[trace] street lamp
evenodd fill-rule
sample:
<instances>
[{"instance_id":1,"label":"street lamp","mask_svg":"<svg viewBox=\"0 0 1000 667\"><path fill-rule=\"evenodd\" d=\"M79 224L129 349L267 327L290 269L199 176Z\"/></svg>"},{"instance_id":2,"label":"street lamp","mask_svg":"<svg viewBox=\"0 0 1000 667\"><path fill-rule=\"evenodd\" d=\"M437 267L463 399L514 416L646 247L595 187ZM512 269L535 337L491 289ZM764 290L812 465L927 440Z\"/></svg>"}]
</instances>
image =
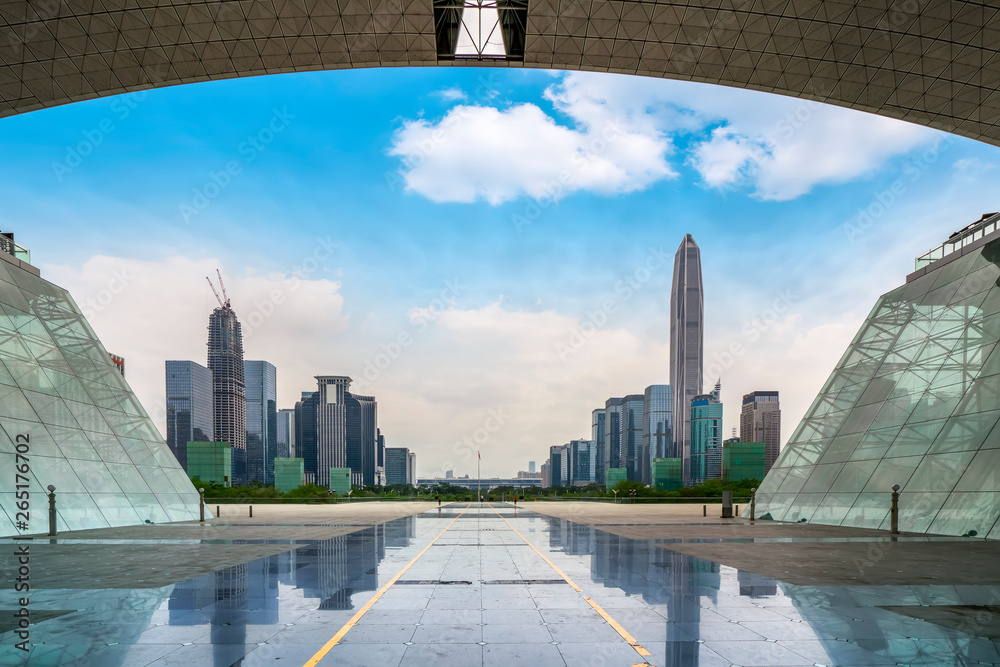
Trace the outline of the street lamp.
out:
<instances>
[{"instance_id":1,"label":"street lamp","mask_svg":"<svg viewBox=\"0 0 1000 667\"><path fill-rule=\"evenodd\" d=\"M615 501L617 504L617 493L618 493L617 489L612 489L614 494L615 494Z\"/></svg>"}]
</instances>

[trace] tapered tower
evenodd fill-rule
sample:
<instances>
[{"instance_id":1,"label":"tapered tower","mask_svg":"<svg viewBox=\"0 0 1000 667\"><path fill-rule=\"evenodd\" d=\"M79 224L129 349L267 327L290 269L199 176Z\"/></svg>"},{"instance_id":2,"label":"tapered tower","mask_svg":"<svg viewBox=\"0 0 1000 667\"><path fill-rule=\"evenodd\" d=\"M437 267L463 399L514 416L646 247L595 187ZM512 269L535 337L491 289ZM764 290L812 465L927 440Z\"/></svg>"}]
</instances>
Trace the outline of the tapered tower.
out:
<instances>
[{"instance_id":1,"label":"tapered tower","mask_svg":"<svg viewBox=\"0 0 1000 667\"><path fill-rule=\"evenodd\" d=\"M216 440L229 443L232 448L232 471L231 482L234 486L246 484L246 393L244 371L243 346L241 326L226 294L220 277L220 286L224 292L222 298L216 293L220 306L213 311L209 318L208 335L208 367L212 374L214 423Z\"/></svg>"},{"instance_id":2,"label":"tapered tower","mask_svg":"<svg viewBox=\"0 0 1000 667\"><path fill-rule=\"evenodd\" d=\"M683 458L685 484L691 479L690 459L691 455L690 422L692 400L703 393L704 303L700 250L691 234L687 234L676 251L670 305L670 374L674 395L675 436L673 457Z\"/></svg>"}]
</instances>

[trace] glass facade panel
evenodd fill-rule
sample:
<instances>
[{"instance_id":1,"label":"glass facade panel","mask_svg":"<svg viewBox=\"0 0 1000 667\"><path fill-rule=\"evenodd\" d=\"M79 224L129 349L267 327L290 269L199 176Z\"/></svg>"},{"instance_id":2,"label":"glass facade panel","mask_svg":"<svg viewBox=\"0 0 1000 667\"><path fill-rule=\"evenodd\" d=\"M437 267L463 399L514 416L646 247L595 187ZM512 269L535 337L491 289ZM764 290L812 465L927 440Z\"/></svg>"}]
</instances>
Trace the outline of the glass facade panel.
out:
<instances>
[{"instance_id":1,"label":"glass facade panel","mask_svg":"<svg viewBox=\"0 0 1000 667\"><path fill-rule=\"evenodd\" d=\"M21 268L0 262L0 437L0 469L13 468L13 439L28 438L31 465L30 490L37 502L44 502L44 487L52 483L57 489L58 527L63 530L138 524L147 519L155 522L197 519L198 497L105 350L67 292ZM47 532L47 512L33 512L29 528L18 532L7 513L0 511L0 536ZM5 487L6 477L0 480L0 499L14 491ZM129 434L140 434L136 439L122 441ZM155 462L166 459L170 467Z\"/></svg>"},{"instance_id":2,"label":"glass facade panel","mask_svg":"<svg viewBox=\"0 0 1000 667\"><path fill-rule=\"evenodd\" d=\"M1000 515L1000 368L1000 240L995 240L953 261L927 265L927 273L882 297L858 332L760 488L757 506L759 516L792 521L800 520L872 528L887 528L892 485L901 485L900 520L902 530L957 535L1000 536L997 520Z\"/></svg>"}]
</instances>

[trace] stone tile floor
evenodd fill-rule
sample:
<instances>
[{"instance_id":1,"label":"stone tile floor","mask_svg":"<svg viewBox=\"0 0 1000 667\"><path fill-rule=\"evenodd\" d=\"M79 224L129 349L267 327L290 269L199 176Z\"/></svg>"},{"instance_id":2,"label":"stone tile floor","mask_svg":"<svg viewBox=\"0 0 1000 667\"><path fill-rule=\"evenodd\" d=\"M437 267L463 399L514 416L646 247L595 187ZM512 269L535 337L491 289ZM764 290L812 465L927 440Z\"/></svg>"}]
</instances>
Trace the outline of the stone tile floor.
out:
<instances>
[{"instance_id":1,"label":"stone tile floor","mask_svg":"<svg viewBox=\"0 0 1000 667\"><path fill-rule=\"evenodd\" d=\"M87 585L84 573L61 572L58 588L47 588L44 579L32 582L31 610L56 612L31 627L31 653L16 651L12 632L0 633L0 665L205 666L306 665L384 665L388 666L561 665L595 667L757 665L959 665L1000 664L993 622L986 618L935 623L933 613L913 613L913 608L997 605L1000 587L993 585L794 585L672 550L663 540L631 539L584 524L502 505L449 505L326 539L284 540L287 549L165 586L128 588L126 580L111 587ZM0 614L13 613L18 595L8 588L0 593ZM102 572L114 561L120 538L108 542ZM354 625L327 652L322 649L353 618ZM97 535L89 535L85 541L91 555ZM13 548L13 540L0 540L0 549ZM169 558L183 557L183 552L166 550Z\"/></svg>"}]
</instances>

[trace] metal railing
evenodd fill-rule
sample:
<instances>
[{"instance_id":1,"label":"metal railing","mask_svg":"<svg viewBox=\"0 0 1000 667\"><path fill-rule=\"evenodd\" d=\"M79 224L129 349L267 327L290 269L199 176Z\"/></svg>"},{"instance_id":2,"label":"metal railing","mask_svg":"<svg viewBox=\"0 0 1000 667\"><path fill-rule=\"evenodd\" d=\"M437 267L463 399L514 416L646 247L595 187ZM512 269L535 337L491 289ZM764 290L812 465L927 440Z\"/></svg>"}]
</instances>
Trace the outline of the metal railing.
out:
<instances>
[{"instance_id":1,"label":"metal railing","mask_svg":"<svg viewBox=\"0 0 1000 667\"><path fill-rule=\"evenodd\" d=\"M1000 228L1000 213L993 213L985 216L979 221L954 234L941 244L918 256L915 260L915 271L920 269L951 254L996 231Z\"/></svg>"},{"instance_id":2,"label":"metal railing","mask_svg":"<svg viewBox=\"0 0 1000 667\"><path fill-rule=\"evenodd\" d=\"M30 264L30 251L26 248L14 242L12 235L0 233L0 251L4 252L20 260Z\"/></svg>"}]
</instances>

